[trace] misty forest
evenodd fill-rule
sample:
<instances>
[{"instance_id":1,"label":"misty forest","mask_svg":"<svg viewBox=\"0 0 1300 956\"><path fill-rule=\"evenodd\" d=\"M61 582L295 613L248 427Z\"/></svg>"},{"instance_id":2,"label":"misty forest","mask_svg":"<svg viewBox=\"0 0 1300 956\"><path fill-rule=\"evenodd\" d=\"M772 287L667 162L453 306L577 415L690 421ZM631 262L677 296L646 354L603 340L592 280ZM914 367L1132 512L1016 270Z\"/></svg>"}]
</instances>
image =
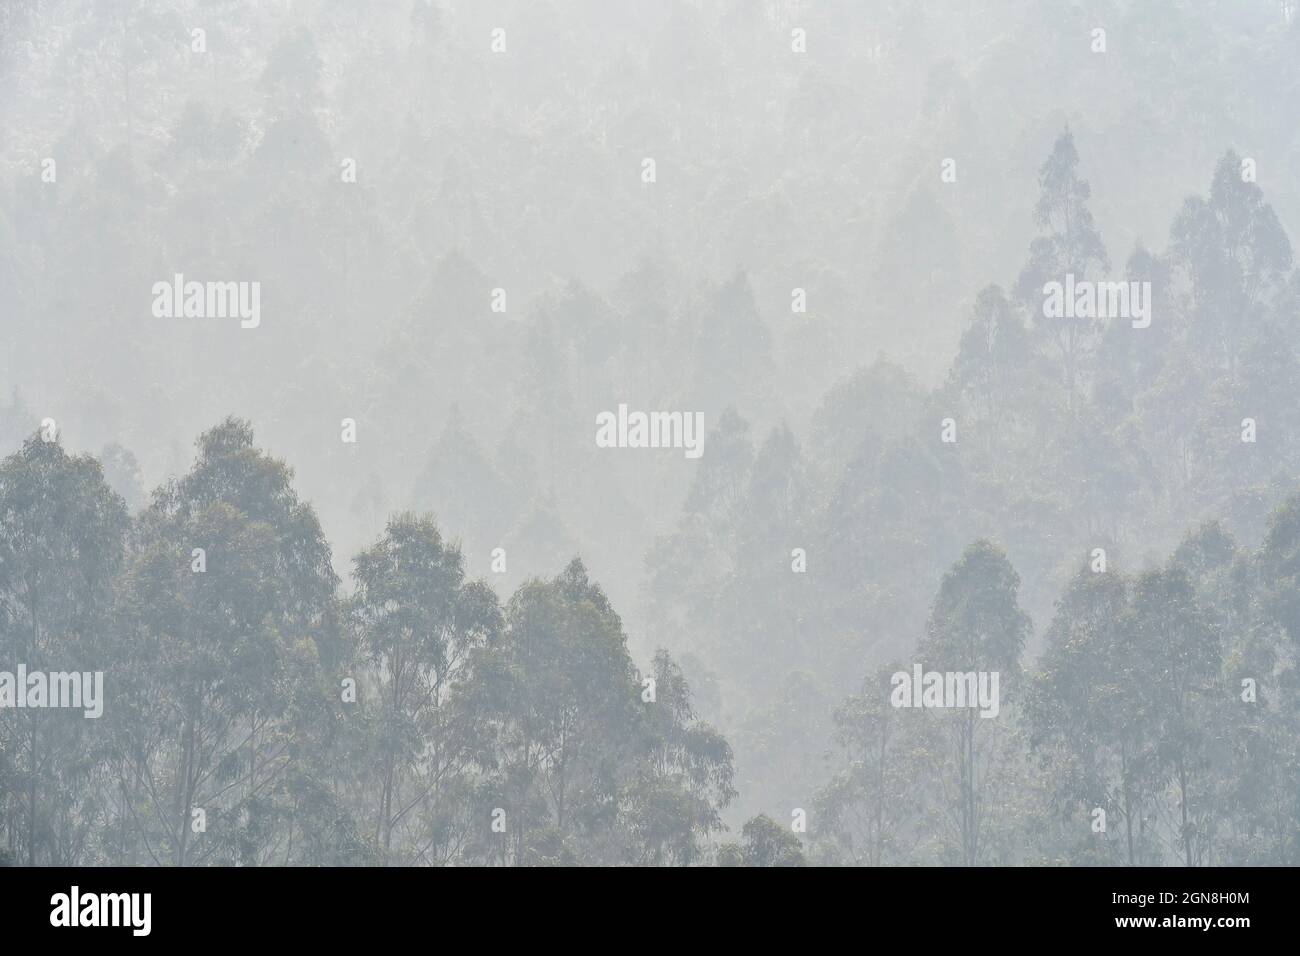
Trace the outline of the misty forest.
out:
<instances>
[{"instance_id":1,"label":"misty forest","mask_svg":"<svg viewBox=\"0 0 1300 956\"><path fill-rule=\"evenodd\" d=\"M484 0L7 0L0 10L0 863L16 866L859 865L1300 865L1300 268L1300 6L1293 0L824 0Z\"/></svg>"}]
</instances>

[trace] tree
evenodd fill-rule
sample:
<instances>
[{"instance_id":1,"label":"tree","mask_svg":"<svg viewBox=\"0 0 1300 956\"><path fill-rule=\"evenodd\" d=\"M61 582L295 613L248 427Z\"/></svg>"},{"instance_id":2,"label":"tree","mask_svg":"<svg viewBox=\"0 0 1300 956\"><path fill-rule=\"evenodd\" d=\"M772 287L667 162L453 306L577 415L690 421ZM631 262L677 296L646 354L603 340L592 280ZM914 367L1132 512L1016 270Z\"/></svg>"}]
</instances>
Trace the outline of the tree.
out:
<instances>
[{"instance_id":1,"label":"tree","mask_svg":"<svg viewBox=\"0 0 1300 956\"><path fill-rule=\"evenodd\" d=\"M1083 355L1097 328L1096 319L1088 317L1047 317L1043 308L1043 286L1050 281L1065 282L1067 274L1073 274L1075 282L1086 281L1090 270L1097 268L1104 272L1109 269L1108 257L1087 205L1090 194L1089 183L1079 177L1077 169L1079 160L1072 133L1067 128L1056 140L1052 152L1039 170L1040 196L1034 210L1035 223L1049 232L1032 241L1027 262L1017 282L1017 293L1029 309L1035 323L1056 345L1063 365L1068 407L1074 409L1077 380Z\"/></svg>"},{"instance_id":2,"label":"tree","mask_svg":"<svg viewBox=\"0 0 1300 956\"><path fill-rule=\"evenodd\" d=\"M466 549L473 553L482 553L501 542L516 518L512 505L519 495L498 472L471 433L463 424L458 409L453 406L447 423L429 454L427 462L415 484L414 495L422 507L436 508L446 523L459 529Z\"/></svg>"},{"instance_id":3,"label":"tree","mask_svg":"<svg viewBox=\"0 0 1300 956\"><path fill-rule=\"evenodd\" d=\"M335 676L350 658L341 624L329 548L311 508L297 500L289 468L254 447L252 428L244 421L229 419L201 435L193 470L154 492L153 504L140 517L117 606L124 661L133 676L124 692L114 762L123 820L155 863L294 861L292 834L309 826L299 797L307 791L325 792L329 747L342 715Z\"/></svg>"},{"instance_id":4,"label":"tree","mask_svg":"<svg viewBox=\"0 0 1300 956\"><path fill-rule=\"evenodd\" d=\"M1156 737L1148 694L1149 666L1129 627L1129 584L1121 574L1111 571L1099 574L1084 565L1060 599L1046 637L1046 649L1032 687L1028 709L1032 743L1051 772L1052 796L1058 807L1075 816L1101 806L1110 818L1123 820L1127 864L1135 865L1150 857L1143 813L1161 787Z\"/></svg>"},{"instance_id":5,"label":"tree","mask_svg":"<svg viewBox=\"0 0 1300 956\"><path fill-rule=\"evenodd\" d=\"M742 843L726 843L719 848L718 861L720 866L776 867L793 867L804 866L806 862L801 841L788 829L763 813L746 822L742 828Z\"/></svg>"},{"instance_id":6,"label":"tree","mask_svg":"<svg viewBox=\"0 0 1300 956\"><path fill-rule=\"evenodd\" d=\"M574 839L583 837L583 859L614 863L618 852L608 839L617 817L620 793L635 765L640 691L619 618L600 587L589 581L583 562L575 558L561 574L547 583L534 579L519 587L506 606L502 641L476 649L468 703L479 716L492 743L482 762L511 822L502 858L518 864L561 863L580 851ZM486 820L491 807L482 808L481 819Z\"/></svg>"},{"instance_id":7,"label":"tree","mask_svg":"<svg viewBox=\"0 0 1300 956\"><path fill-rule=\"evenodd\" d=\"M1156 740L1157 758L1177 788L1176 846L1182 851L1184 865L1192 866L1205 861L1209 836L1205 828L1210 808L1198 786L1208 768L1208 748L1222 699L1215 694L1219 675L1219 637L1210 620L1196 604L1186 569L1174 564L1165 569L1143 573L1134 584L1130 632L1145 661L1145 694L1149 702L1149 717Z\"/></svg>"},{"instance_id":8,"label":"tree","mask_svg":"<svg viewBox=\"0 0 1300 956\"><path fill-rule=\"evenodd\" d=\"M1235 368L1241 344L1263 315L1265 298L1276 292L1292 265L1292 250L1288 239L1272 208L1263 199L1262 189L1254 182L1246 182L1241 174L1241 158L1229 149L1216 166L1208 199L1187 197L1170 230L1170 249L1173 259L1186 273L1192 288L1192 341L1200 353L1228 370Z\"/></svg>"},{"instance_id":9,"label":"tree","mask_svg":"<svg viewBox=\"0 0 1300 956\"><path fill-rule=\"evenodd\" d=\"M1300 647L1300 494L1293 494L1271 516L1265 539L1259 555L1262 590L1261 599L1262 611L1282 626L1293 643Z\"/></svg>"},{"instance_id":10,"label":"tree","mask_svg":"<svg viewBox=\"0 0 1300 956\"><path fill-rule=\"evenodd\" d=\"M999 286L991 285L982 290L977 297L970 326L963 335L950 374L960 389L968 396L982 418L995 427L988 429L991 436L1001 423L1003 407L1015 387L1013 376L1027 365L1031 356L1029 341L1023 323Z\"/></svg>"},{"instance_id":11,"label":"tree","mask_svg":"<svg viewBox=\"0 0 1300 956\"><path fill-rule=\"evenodd\" d=\"M889 704L891 677L900 667L891 665L879 668L864 681L860 692L844 700L835 711L835 740L842 752L841 767L818 795L817 810L825 838L817 840L818 859L851 865L877 866L909 862L908 829L916 823L926 802L923 785L908 752L926 743L918 739L918 723L907 719L912 715Z\"/></svg>"},{"instance_id":12,"label":"tree","mask_svg":"<svg viewBox=\"0 0 1300 956\"><path fill-rule=\"evenodd\" d=\"M375 838L385 863L394 860L394 830L411 828L422 808L437 812L444 786L464 766L469 742L463 738L465 725L449 714L448 699L457 680L462 677L472 650L497 636L502 626L495 596L485 585L465 582L460 548L445 544L433 518L406 513L391 518L381 539L354 558L356 589L351 605L365 659L373 666L375 735L372 752L377 764L378 793ZM419 853L441 859L448 840L436 831ZM401 847L399 859L409 858L410 846L423 844L424 836L414 836Z\"/></svg>"},{"instance_id":13,"label":"tree","mask_svg":"<svg viewBox=\"0 0 1300 956\"><path fill-rule=\"evenodd\" d=\"M90 456L68 456L60 443L35 434L0 464L0 661L26 664L29 673L54 671L105 672L105 691L115 703L121 671L107 634L111 617L111 585L122 560L128 519L124 503L106 484L100 464ZM9 778L0 819L5 821L16 856L28 865L74 865L82 858L91 832L104 821L98 779L104 736L98 719L86 719L82 710L0 709L0 774ZM109 713L115 704L100 701Z\"/></svg>"},{"instance_id":14,"label":"tree","mask_svg":"<svg viewBox=\"0 0 1300 956\"><path fill-rule=\"evenodd\" d=\"M963 672L998 672L1003 708L1006 691L1014 689L1020 666L1020 657L1031 628L1029 620L1016 602L1020 579L1002 551L986 540L978 540L968 547L958 562L945 574L928 620L925 637L918 646L918 656L928 669ZM970 707L940 713L952 750L944 759L945 770L956 769L957 780L951 781L946 771L941 778L946 786L955 783L948 800L960 838L962 863L972 866L979 862L981 849L980 830L986 800L987 770L996 739L977 709ZM981 747L981 738L993 738Z\"/></svg>"},{"instance_id":15,"label":"tree","mask_svg":"<svg viewBox=\"0 0 1300 956\"><path fill-rule=\"evenodd\" d=\"M720 813L735 796L731 748L726 739L713 728L695 717L690 688L678 666L662 648L654 656L650 674L655 692L653 701L646 701L642 692L642 733L644 741L638 770L624 795L620 824L628 834L631 863L691 865L703 857L703 840L724 829Z\"/></svg>"}]
</instances>

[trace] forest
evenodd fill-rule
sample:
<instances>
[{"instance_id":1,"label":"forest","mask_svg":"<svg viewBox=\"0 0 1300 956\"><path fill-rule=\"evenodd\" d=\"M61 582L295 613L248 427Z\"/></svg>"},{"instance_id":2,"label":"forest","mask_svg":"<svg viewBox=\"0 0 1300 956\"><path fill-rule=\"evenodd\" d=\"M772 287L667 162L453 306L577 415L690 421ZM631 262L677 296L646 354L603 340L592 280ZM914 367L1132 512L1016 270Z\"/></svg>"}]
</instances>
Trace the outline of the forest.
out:
<instances>
[{"instance_id":1,"label":"forest","mask_svg":"<svg viewBox=\"0 0 1300 956\"><path fill-rule=\"evenodd\" d=\"M18 0L0 7L0 864L16 866L1300 866L1300 275L1289 236L1300 227L1300 18L1293 2L901 2L333 2Z\"/></svg>"}]
</instances>

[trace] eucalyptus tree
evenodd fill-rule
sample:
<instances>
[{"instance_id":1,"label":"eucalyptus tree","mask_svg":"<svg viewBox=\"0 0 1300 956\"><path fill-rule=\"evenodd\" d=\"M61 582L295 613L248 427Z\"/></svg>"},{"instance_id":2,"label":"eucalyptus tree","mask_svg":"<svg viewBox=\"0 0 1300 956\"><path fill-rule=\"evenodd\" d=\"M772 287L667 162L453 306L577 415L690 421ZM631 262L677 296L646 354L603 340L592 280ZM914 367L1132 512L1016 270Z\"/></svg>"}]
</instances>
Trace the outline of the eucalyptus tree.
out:
<instances>
[{"instance_id":1,"label":"eucalyptus tree","mask_svg":"<svg viewBox=\"0 0 1300 956\"><path fill-rule=\"evenodd\" d=\"M966 865L977 865L982 857L981 827L997 777L989 772L997 761L995 751L1007 745L1007 735L993 725L1009 717L1003 707L1017 689L1023 649L1032 625L1018 603L1019 576L999 548L983 538L971 544L943 578L917 652L918 660L933 671L986 676L990 687L997 674L996 714L970 706L938 711L948 745L947 752L939 755L938 779L960 842L960 861Z\"/></svg>"},{"instance_id":2,"label":"eucalyptus tree","mask_svg":"<svg viewBox=\"0 0 1300 956\"><path fill-rule=\"evenodd\" d=\"M297 498L288 466L255 448L250 424L230 418L198 438L198 458L189 473L155 490L151 506L140 515L117 605L123 653L135 676L126 701L133 720L120 728L117 767L122 817L128 820L149 859L158 864L294 862L295 838L307 824L298 793L328 790L329 751L342 717L341 675L350 658L336 595L337 582L328 547L312 509Z\"/></svg>"},{"instance_id":3,"label":"eucalyptus tree","mask_svg":"<svg viewBox=\"0 0 1300 956\"><path fill-rule=\"evenodd\" d=\"M1147 703L1147 715L1155 738L1156 758L1174 789L1173 845L1187 867L1207 862L1213 807L1209 795L1210 756L1223 702L1219 693L1220 639L1213 621L1197 603L1186 569L1174 563L1165 568L1142 573L1134 583L1129 634L1144 662L1143 686L1134 689Z\"/></svg>"},{"instance_id":4,"label":"eucalyptus tree","mask_svg":"<svg viewBox=\"0 0 1300 956\"><path fill-rule=\"evenodd\" d=\"M617 817L620 790L626 785L638 745L640 691L619 618L600 587L589 580L583 563L575 558L561 574L549 582L534 579L521 586L506 605L503 639L477 649L474 678L466 690L493 743L484 763L504 804L479 808L483 821L498 809L506 827L500 830L500 859L517 864L560 863L575 857L580 841L586 859L614 862L619 851L607 839Z\"/></svg>"},{"instance_id":5,"label":"eucalyptus tree","mask_svg":"<svg viewBox=\"0 0 1300 956\"><path fill-rule=\"evenodd\" d=\"M1051 780L1051 796L1056 808L1074 820L1099 808L1124 826L1124 859L1131 865L1151 859L1146 817L1161 788L1157 740L1148 693L1148 663L1132 637L1129 618L1129 581L1117 572L1098 573L1086 565L1073 578L1059 600L1046 636L1046 647L1032 683L1027 710L1031 731L1030 740Z\"/></svg>"},{"instance_id":6,"label":"eucalyptus tree","mask_svg":"<svg viewBox=\"0 0 1300 956\"><path fill-rule=\"evenodd\" d=\"M725 736L696 716L690 687L677 663L662 649L655 653L649 674L641 679L640 746L631 780L622 793L619 826L626 835L625 859L632 863L689 865L704 860L707 840L724 829L721 813L736 796L732 749Z\"/></svg>"},{"instance_id":7,"label":"eucalyptus tree","mask_svg":"<svg viewBox=\"0 0 1300 956\"><path fill-rule=\"evenodd\" d=\"M1174 263L1181 268L1192 290L1191 341L1202 360L1229 370L1235 367L1242 349L1266 313L1267 305L1290 273L1293 253L1287 234L1253 176L1244 174L1243 160L1234 150L1228 150L1216 165L1208 197L1188 196L1175 218L1170 230L1170 249Z\"/></svg>"},{"instance_id":8,"label":"eucalyptus tree","mask_svg":"<svg viewBox=\"0 0 1300 956\"><path fill-rule=\"evenodd\" d=\"M103 674L97 715L91 720L84 709L53 708L48 698L39 706L17 709L12 699L0 708L0 772L7 780L0 798L0 827L15 858L29 865L71 865L86 861L106 815L101 784L106 733L99 717L116 706L120 665L114 658L110 633L113 580L122 562L129 519L122 499L108 487L99 463L90 455L68 456L57 437L57 425L49 422L0 464L0 661L5 669L22 665L28 675L59 673ZM28 695L10 671L13 694Z\"/></svg>"},{"instance_id":9,"label":"eucalyptus tree","mask_svg":"<svg viewBox=\"0 0 1300 956\"><path fill-rule=\"evenodd\" d=\"M356 588L351 607L364 659L371 665L373 730L372 751L375 775L374 839L386 862L442 859L453 835L438 823L450 819L441 803L465 767L472 742L466 732L473 725L448 704L458 680L462 678L473 650L498 636L502 621L495 594L482 583L466 581L460 547L444 540L432 516L403 513L390 519L381 538L354 558Z\"/></svg>"},{"instance_id":10,"label":"eucalyptus tree","mask_svg":"<svg viewBox=\"0 0 1300 956\"><path fill-rule=\"evenodd\" d=\"M1109 270L1109 259L1087 203L1091 194L1090 184L1078 172L1079 158L1071 131L1067 128L1057 139L1050 154L1039 169L1040 194L1034 209L1034 222L1046 233L1031 241L1028 260L1017 281L1017 293L1028 308L1036 326L1054 343L1061 359L1068 405L1072 409L1075 404L1078 380L1084 356L1099 328L1094 316L1074 316L1071 308L1064 316L1052 317L1045 314L1043 294L1045 284L1052 281L1065 282L1067 275L1073 275L1075 283L1087 281L1089 274Z\"/></svg>"}]
</instances>

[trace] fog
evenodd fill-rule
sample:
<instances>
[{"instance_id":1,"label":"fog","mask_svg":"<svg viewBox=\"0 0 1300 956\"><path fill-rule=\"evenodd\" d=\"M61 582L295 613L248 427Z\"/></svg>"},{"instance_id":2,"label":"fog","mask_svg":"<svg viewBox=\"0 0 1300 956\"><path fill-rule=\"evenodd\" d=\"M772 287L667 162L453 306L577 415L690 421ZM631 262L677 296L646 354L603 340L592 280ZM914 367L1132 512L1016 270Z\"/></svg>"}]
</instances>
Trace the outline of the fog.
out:
<instances>
[{"instance_id":1,"label":"fog","mask_svg":"<svg viewBox=\"0 0 1300 956\"><path fill-rule=\"evenodd\" d=\"M1072 2L562 2L15 0L0 9L0 861L18 865L1295 865L1300 859L1300 283L1290 239L1300 227L1300 15L1291 0Z\"/></svg>"}]
</instances>

